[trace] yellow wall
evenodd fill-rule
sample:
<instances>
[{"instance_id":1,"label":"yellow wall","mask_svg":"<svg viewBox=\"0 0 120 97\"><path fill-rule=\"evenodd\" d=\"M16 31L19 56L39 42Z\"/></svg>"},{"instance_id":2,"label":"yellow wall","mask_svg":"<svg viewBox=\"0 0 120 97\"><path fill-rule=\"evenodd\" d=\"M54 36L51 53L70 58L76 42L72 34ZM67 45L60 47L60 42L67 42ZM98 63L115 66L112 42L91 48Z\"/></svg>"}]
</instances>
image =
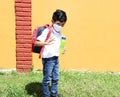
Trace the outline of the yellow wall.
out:
<instances>
[{"instance_id":1,"label":"yellow wall","mask_svg":"<svg viewBox=\"0 0 120 97\"><path fill-rule=\"evenodd\" d=\"M60 67L62 68L60 69L78 69L82 70L103 71L120 71L120 44L119 46L120 40L120 12L119 14L120 5L119 7L120 1L118 0L47 0L49 1L43 0L34 0L33 2L32 0L33 8L32 12L33 14L32 24L33 30L37 25L42 25L47 23L51 23L51 18L53 11L54 11L59 8L64 10L66 11L68 16L68 20L63 31L63 32L67 37L67 50L66 54L60 57L61 63ZM32 55L36 57L33 58L33 63L35 68L40 68L43 66L40 64L41 60L38 60L38 56L36 55Z\"/></svg>"},{"instance_id":2,"label":"yellow wall","mask_svg":"<svg viewBox=\"0 0 120 97\"><path fill-rule=\"evenodd\" d=\"M15 17L14 13L15 15L14 10L14 0L0 0L0 69L15 68L16 68L16 60L15 53L16 55L15 48L16 48L15 45L16 41L15 40Z\"/></svg>"},{"instance_id":3,"label":"yellow wall","mask_svg":"<svg viewBox=\"0 0 120 97\"><path fill-rule=\"evenodd\" d=\"M91 70L94 71L120 71L120 44L119 46L120 40L120 12L119 14L120 5L119 7L120 1L118 0L77 0L73 1L73 0L41 0L32 0L32 29L33 29L37 26L46 24L47 23L51 24L51 19L53 11L54 11L59 8L65 10L67 14L68 18L68 20L63 31L63 35L64 33L67 37L67 51L65 55L61 55L60 58L60 64L61 62L60 68L63 69L61 70L66 69ZM0 54L0 69L3 68L15 68L16 66L16 57L15 48L16 50L15 43L16 43L15 38L15 21L14 4L14 0L0 0ZM41 59L38 59L38 55L33 54L33 64L35 69L42 69Z\"/></svg>"}]
</instances>

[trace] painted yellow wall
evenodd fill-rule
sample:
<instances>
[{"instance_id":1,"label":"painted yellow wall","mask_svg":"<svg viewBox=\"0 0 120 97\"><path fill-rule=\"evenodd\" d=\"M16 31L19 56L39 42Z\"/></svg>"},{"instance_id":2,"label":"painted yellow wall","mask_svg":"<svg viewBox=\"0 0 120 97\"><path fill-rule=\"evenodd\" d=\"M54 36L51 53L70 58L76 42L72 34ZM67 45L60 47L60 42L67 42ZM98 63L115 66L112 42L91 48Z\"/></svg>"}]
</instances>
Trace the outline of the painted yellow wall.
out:
<instances>
[{"instance_id":1,"label":"painted yellow wall","mask_svg":"<svg viewBox=\"0 0 120 97\"><path fill-rule=\"evenodd\" d=\"M77 1L69 0L36 0L32 0L32 28L33 30L36 26L43 25L47 23L51 24L51 19L53 11L57 9L62 9L66 11L68 18L68 20L63 31L63 35L64 33L67 37L67 51L65 55L61 55L60 58L60 66L61 70L66 69L90 70L95 71L120 71L120 44L119 46L120 40L120 12L119 14L120 5L119 7L120 1L118 0L75 0ZM0 0L0 54L0 69L3 68L15 68L16 66L16 57L15 48L16 50L15 43L16 43L15 38L15 21L14 4L14 0ZM33 54L33 64L35 69L42 69L42 66L41 61L36 54Z\"/></svg>"},{"instance_id":2,"label":"painted yellow wall","mask_svg":"<svg viewBox=\"0 0 120 97\"><path fill-rule=\"evenodd\" d=\"M36 26L41 25L43 25L47 23L51 23L51 17L53 12L57 9L62 9L66 11L68 16L68 20L63 31L63 32L67 37L67 51L65 55L60 56L60 64L61 62L60 68L63 69L77 69L82 70L103 71L120 71L120 20L120 12L119 14L120 5L119 7L120 1L118 0L46 0L35 0L33 1L32 2L33 6L32 14L33 12L32 23L33 30ZM42 68L41 61L42 60L39 60L37 55L33 55L33 63L35 68Z\"/></svg>"},{"instance_id":3,"label":"painted yellow wall","mask_svg":"<svg viewBox=\"0 0 120 97\"><path fill-rule=\"evenodd\" d=\"M16 41L15 40L15 17L14 13L15 15L14 10L14 0L0 0L0 69L9 69L7 68L11 69L16 68L16 58L15 55L16 57L15 47L16 49L15 45Z\"/></svg>"}]
</instances>

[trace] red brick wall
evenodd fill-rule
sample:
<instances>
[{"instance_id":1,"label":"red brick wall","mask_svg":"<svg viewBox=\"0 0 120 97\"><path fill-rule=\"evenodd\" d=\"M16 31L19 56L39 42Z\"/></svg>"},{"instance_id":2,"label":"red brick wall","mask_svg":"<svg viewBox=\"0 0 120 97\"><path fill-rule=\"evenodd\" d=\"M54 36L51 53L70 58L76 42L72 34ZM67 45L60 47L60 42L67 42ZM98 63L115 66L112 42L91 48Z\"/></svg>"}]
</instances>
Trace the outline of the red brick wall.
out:
<instances>
[{"instance_id":1,"label":"red brick wall","mask_svg":"<svg viewBox=\"0 0 120 97\"><path fill-rule=\"evenodd\" d=\"M32 59L31 44L31 0L15 0L15 7L16 23L16 67L18 72L30 72L32 67Z\"/></svg>"}]
</instances>

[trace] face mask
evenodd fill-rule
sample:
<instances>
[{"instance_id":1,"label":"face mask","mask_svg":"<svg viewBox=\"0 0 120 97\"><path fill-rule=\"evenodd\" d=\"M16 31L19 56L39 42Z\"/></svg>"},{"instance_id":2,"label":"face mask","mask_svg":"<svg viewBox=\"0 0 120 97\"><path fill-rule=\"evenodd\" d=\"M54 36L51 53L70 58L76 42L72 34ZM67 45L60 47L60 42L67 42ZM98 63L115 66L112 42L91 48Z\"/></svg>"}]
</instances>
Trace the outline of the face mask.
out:
<instances>
[{"instance_id":1,"label":"face mask","mask_svg":"<svg viewBox=\"0 0 120 97\"><path fill-rule=\"evenodd\" d=\"M56 32L60 32L61 31L63 27L56 24L53 24L53 27Z\"/></svg>"}]
</instances>

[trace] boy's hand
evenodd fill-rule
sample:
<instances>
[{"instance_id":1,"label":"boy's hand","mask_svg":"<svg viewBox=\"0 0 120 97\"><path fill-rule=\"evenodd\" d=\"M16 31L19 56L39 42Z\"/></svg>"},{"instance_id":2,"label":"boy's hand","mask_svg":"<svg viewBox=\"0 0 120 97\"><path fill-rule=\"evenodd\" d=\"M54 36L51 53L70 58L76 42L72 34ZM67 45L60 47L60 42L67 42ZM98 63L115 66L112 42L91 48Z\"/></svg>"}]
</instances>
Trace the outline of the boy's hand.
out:
<instances>
[{"instance_id":1,"label":"boy's hand","mask_svg":"<svg viewBox=\"0 0 120 97\"><path fill-rule=\"evenodd\" d=\"M54 43L52 42L56 39L54 37L50 37L45 43L45 45L49 45Z\"/></svg>"},{"instance_id":2,"label":"boy's hand","mask_svg":"<svg viewBox=\"0 0 120 97\"><path fill-rule=\"evenodd\" d=\"M66 50L66 47L64 47L62 54L65 54Z\"/></svg>"}]
</instances>

